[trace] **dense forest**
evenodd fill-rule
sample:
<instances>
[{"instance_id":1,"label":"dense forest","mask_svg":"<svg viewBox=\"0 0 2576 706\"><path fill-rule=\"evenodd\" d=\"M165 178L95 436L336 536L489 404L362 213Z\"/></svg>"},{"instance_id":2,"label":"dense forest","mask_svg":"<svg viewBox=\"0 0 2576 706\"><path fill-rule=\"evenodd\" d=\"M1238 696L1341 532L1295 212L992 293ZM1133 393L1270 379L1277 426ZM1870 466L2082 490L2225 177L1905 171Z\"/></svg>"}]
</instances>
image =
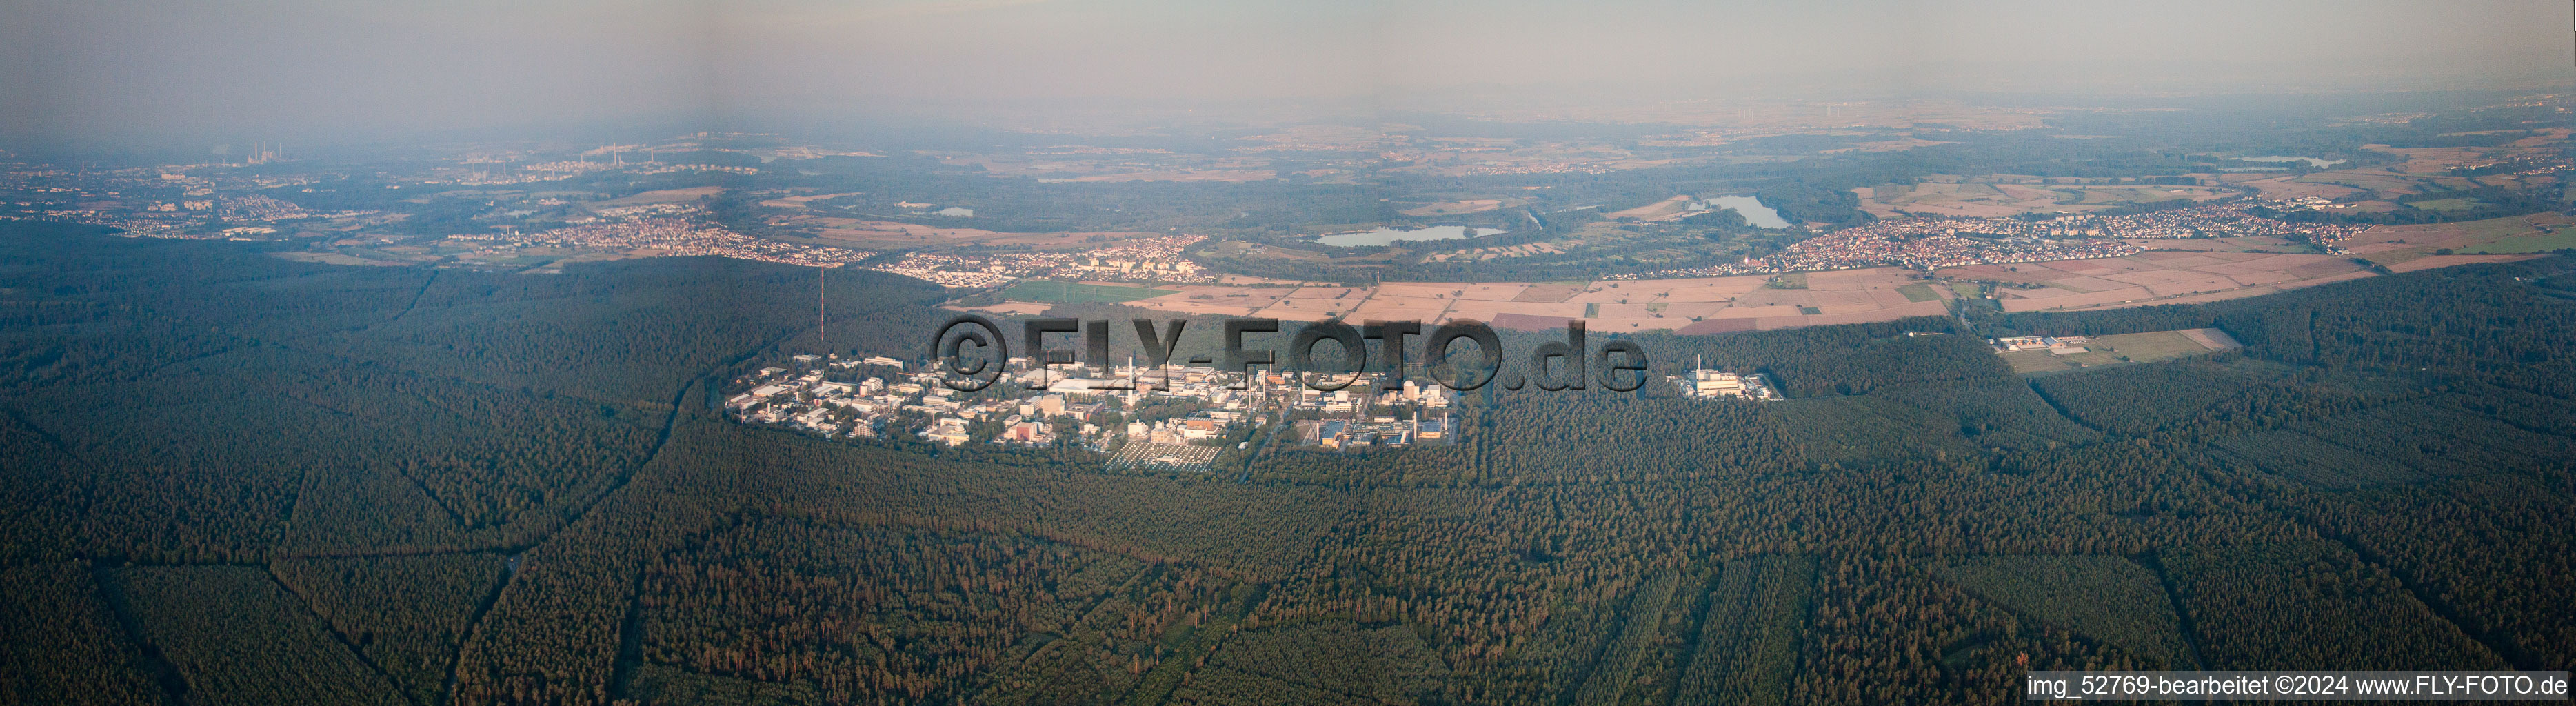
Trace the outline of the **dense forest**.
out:
<instances>
[{"instance_id":1,"label":"dense forest","mask_svg":"<svg viewBox=\"0 0 2576 706\"><path fill-rule=\"evenodd\" d=\"M715 387L763 356L828 349L915 357L944 292L915 280L863 272L831 279L832 340L815 338L810 270L701 258L593 263L552 275L314 265L269 257L250 244L118 239L79 228L0 223L0 635L0 702L514 704L2006 703L2028 669L2565 669L2576 651L2576 361L2576 279L2566 258L2424 270L2241 300L2084 313L2001 314L1710 336L1640 335L1664 374L1691 358L1775 377L1787 401L1698 402L1653 385L1636 393L1484 390L1465 398L1462 444L1357 454L1278 447L1213 474L1107 471L1078 453L950 452L838 442L722 420ZM2219 327L2248 345L2234 352L2026 379L1971 335L2118 333Z\"/></svg>"}]
</instances>

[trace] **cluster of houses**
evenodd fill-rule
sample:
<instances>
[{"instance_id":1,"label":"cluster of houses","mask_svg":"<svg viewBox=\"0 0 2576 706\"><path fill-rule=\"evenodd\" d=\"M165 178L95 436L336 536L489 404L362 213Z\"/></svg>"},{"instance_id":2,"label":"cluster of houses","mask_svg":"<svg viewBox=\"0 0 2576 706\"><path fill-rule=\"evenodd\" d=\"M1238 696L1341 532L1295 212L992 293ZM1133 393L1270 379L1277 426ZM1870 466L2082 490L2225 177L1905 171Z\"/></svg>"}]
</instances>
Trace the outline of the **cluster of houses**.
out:
<instances>
[{"instance_id":1,"label":"cluster of houses","mask_svg":"<svg viewBox=\"0 0 2576 706\"><path fill-rule=\"evenodd\" d=\"M1261 370L1246 377L1199 366L1038 366L1026 358L1010 358L1001 378L981 390L961 393L943 382L943 374L888 357L846 357L835 355L797 355L784 365L767 367L736 381L724 408L740 421L802 429L833 438L877 439L902 434L947 446L974 443L1043 445L1076 444L1103 451L1130 443L1174 445L1218 444L1237 431L1292 417L1336 418L1332 433L1299 433L1297 441L1336 448L1401 445L1449 436L1446 411L1456 400L1445 388L1409 381L1381 390L1374 375L1362 374L1339 390L1316 390L1294 374ZM1414 417L1400 422L1386 413L1408 410Z\"/></svg>"},{"instance_id":2,"label":"cluster of houses","mask_svg":"<svg viewBox=\"0 0 2576 706\"><path fill-rule=\"evenodd\" d=\"M1355 416L1348 418L1310 419L1297 421L1294 436L1298 441L1331 449L1356 449L1372 447L1397 447L1423 443L1441 443L1451 439L1453 418L1445 414L1426 417L1417 409L1409 418L1392 415Z\"/></svg>"},{"instance_id":3,"label":"cluster of houses","mask_svg":"<svg viewBox=\"0 0 2576 706\"><path fill-rule=\"evenodd\" d=\"M1144 281L1190 283L1213 281L1212 274L1204 272L1199 264L1182 256L1186 248L1206 238L1198 235L1173 235L1169 236L1131 238L1069 257L1056 272L1119 281Z\"/></svg>"},{"instance_id":4,"label":"cluster of houses","mask_svg":"<svg viewBox=\"0 0 2576 706\"><path fill-rule=\"evenodd\" d=\"M2083 336L2022 336L1990 339L1990 343L1999 354L2027 350L2046 350L2056 355L2070 355L2088 352L2088 348L2083 345L2090 342L2091 338Z\"/></svg>"},{"instance_id":5,"label":"cluster of houses","mask_svg":"<svg viewBox=\"0 0 2576 706\"><path fill-rule=\"evenodd\" d=\"M1697 368L1670 379L1685 396L1704 399L1731 398L1755 400L1777 400L1782 398L1773 386L1759 374L1742 374L1714 369Z\"/></svg>"}]
</instances>

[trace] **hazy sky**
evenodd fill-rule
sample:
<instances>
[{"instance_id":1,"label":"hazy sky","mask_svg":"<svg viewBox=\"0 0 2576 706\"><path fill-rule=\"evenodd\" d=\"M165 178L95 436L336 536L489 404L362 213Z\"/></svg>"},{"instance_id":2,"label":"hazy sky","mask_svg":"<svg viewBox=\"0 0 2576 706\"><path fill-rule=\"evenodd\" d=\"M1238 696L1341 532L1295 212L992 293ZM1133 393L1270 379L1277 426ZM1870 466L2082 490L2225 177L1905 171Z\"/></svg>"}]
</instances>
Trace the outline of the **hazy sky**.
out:
<instances>
[{"instance_id":1,"label":"hazy sky","mask_svg":"<svg viewBox=\"0 0 2576 706\"><path fill-rule=\"evenodd\" d=\"M2537 84L2571 77L2571 6L2558 0L2361 2L2167 1L1685 3L1626 0L1558 2L1079 0L646 1L444 0L440 2L17 0L0 9L0 125L10 138L369 133L472 127L738 116L1041 110L1051 101L1150 106L1291 98L1415 108L1440 104L1428 95L1505 95L1519 101L1844 96L1940 90L2125 93L2349 87L2420 88L2467 82Z\"/></svg>"}]
</instances>

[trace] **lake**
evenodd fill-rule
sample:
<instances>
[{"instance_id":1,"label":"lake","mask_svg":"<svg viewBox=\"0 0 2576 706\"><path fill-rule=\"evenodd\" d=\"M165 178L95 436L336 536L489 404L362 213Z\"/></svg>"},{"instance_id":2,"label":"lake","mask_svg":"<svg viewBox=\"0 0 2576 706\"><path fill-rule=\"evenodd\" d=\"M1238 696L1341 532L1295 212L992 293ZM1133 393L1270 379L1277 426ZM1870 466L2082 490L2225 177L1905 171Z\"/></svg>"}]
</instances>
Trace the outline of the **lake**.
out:
<instances>
[{"instance_id":1,"label":"lake","mask_svg":"<svg viewBox=\"0 0 2576 706\"><path fill-rule=\"evenodd\" d=\"M1743 216L1749 224L1760 228L1773 229L1789 227L1790 223L1784 219L1773 209L1763 205L1756 198L1747 196L1721 196L1708 199L1711 204L1733 210Z\"/></svg>"},{"instance_id":2,"label":"lake","mask_svg":"<svg viewBox=\"0 0 2576 706\"><path fill-rule=\"evenodd\" d=\"M1416 230L1401 230L1390 228L1380 228L1376 230L1319 236L1313 240L1319 244L1340 247L1383 246L1398 241L1452 240L1501 234L1508 231L1500 229L1476 228L1472 229L1464 226L1434 226Z\"/></svg>"},{"instance_id":3,"label":"lake","mask_svg":"<svg viewBox=\"0 0 2576 706\"><path fill-rule=\"evenodd\" d=\"M2260 156L2258 157L2241 157L2235 158L2243 161L2266 162L2305 162L2317 168L2323 168L2342 163L2347 160L2326 160L2318 158L2295 156Z\"/></svg>"}]
</instances>

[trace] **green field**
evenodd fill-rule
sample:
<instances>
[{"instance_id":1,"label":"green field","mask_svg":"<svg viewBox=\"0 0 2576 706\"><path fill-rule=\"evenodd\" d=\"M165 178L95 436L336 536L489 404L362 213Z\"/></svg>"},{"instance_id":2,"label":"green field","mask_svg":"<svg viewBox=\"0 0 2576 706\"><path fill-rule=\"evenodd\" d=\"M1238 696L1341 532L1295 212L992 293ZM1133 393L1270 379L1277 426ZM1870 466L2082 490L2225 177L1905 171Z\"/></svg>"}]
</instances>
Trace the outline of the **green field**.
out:
<instances>
[{"instance_id":1,"label":"green field","mask_svg":"<svg viewBox=\"0 0 2576 706\"><path fill-rule=\"evenodd\" d=\"M2176 331L2161 331L2096 337L2083 345L2089 352L2060 356L2043 349L2015 351L2001 354L2016 373L2027 375L2049 373L2101 366L2151 362L2206 352L2207 348Z\"/></svg>"},{"instance_id":2,"label":"green field","mask_svg":"<svg viewBox=\"0 0 2576 706\"><path fill-rule=\"evenodd\" d=\"M2496 254L2546 252L2567 248L2576 248L2576 227L2552 233L2546 233L2500 238L2486 244L2461 248L2458 252L2469 254Z\"/></svg>"},{"instance_id":3,"label":"green field","mask_svg":"<svg viewBox=\"0 0 2576 706\"><path fill-rule=\"evenodd\" d=\"M1935 300L1939 298L1929 285L1918 283L1901 286L1896 290L1905 296L1909 302L1919 302Z\"/></svg>"},{"instance_id":4,"label":"green field","mask_svg":"<svg viewBox=\"0 0 2576 706\"><path fill-rule=\"evenodd\" d=\"M2413 202L2406 204L2412 207L2422 209L2446 211L2455 210L2464 210L2484 206L2482 202L2466 198L2446 198Z\"/></svg>"},{"instance_id":5,"label":"green field","mask_svg":"<svg viewBox=\"0 0 2576 706\"><path fill-rule=\"evenodd\" d=\"M2446 248L2457 254L2502 254L2547 252L2576 246L2576 234L2563 231L2569 227L2558 215L2534 214L2526 216L2505 217L2447 224L2445 229L2457 229L2458 235L2438 234L2439 240L2370 254L2368 259L2383 264L2396 264L2432 255ZM2549 228L2560 228L2562 232L2550 233Z\"/></svg>"},{"instance_id":6,"label":"green field","mask_svg":"<svg viewBox=\"0 0 2576 706\"><path fill-rule=\"evenodd\" d=\"M1178 293L1174 290L1040 281L1024 281L1012 284L1001 293L1004 298L1015 301L1053 303L1117 303Z\"/></svg>"}]
</instances>

